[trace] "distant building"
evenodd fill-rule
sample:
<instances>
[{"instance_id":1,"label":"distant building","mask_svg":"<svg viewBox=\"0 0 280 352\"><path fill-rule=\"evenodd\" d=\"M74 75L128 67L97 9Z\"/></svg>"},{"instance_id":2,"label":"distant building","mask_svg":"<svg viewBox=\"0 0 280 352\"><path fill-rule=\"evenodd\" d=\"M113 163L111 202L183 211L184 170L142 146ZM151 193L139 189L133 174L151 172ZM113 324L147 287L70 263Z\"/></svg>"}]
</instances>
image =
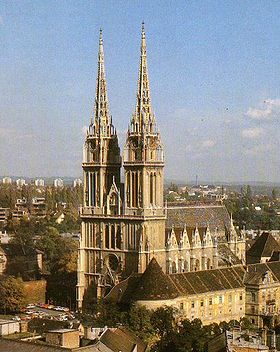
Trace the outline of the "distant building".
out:
<instances>
[{"instance_id":1,"label":"distant building","mask_svg":"<svg viewBox=\"0 0 280 352\"><path fill-rule=\"evenodd\" d=\"M8 208L0 208L0 226L4 226L8 223L7 222L10 211L10 209Z\"/></svg>"},{"instance_id":2,"label":"distant building","mask_svg":"<svg viewBox=\"0 0 280 352\"><path fill-rule=\"evenodd\" d=\"M54 215L55 221L57 224L61 224L65 219L65 214L63 212L59 212Z\"/></svg>"},{"instance_id":3,"label":"distant building","mask_svg":"<svg viewBox=\"0 0 280 352\"><path fill-rule=\"evenodd\" d=\"M82 184L82 180L78 178L73 181L73 186L75 187L83 185Z\"/></svg>"},{"instance_id":4,"label":"distant building","mask_svg":"<svg viewBox=\"0 0 280 352\"><path fill-rule=\"evenodd\" d=\"M31 211L31 215L33 216L40 217L45 217L46 215L46 205L45 198L43 197L36 197L32 199Z\"/></svg>"},{"instance_id":5,"label":"distant building","mask_svg":"<svg viewBox=\"0 0 280 352\"><path fill-rule=\"evenodd\" d=\"M7 259L6 255L2 248L0 246L0 275L2 275L5 271L6 267Z\"/></svg>"},{"instance_id":6,"label":"distant building","mask_svg":"<svg viewBox=\"0 0 280 352\"><path fill-rule=\"evenodd\" d=\"M25 179L19 178L21 179L17 179L16 182L17 187L21 187L28 184L26 183Z\"/></svg>"},{"instance_id":7,"label":"distant building","mask_svg":"<svg viewBox=\"0 0 280 352\"><path fill-rule=\"evenodd\" d=\"M264 263L270 260L273 255L280 252L280 246L279 244L272 235L268 232L263 232L260 237L258 237L251 247L247 250L246 255L246 263L249 264L260 263Z\"/></svg>"},{"instance_id":8,"label":"distant building","mask_svg":"<svg viewBox=\"0 0 280 352\"><path fill-rule=\"evenodd\" d=\"M44 187L45 185L45 183L44 179L36 179L34 183L35 183L35 186L40 187Z\"/></svg>"},{"instance_id":9,"label":"distant building","mask_svg":"<svg viewBox=\"0 0 280 352\"><path fill-rule=\"evenodd\" d=\"M20 326L19 322L16 322L12 320L5 320L1 319L0 322L0 336L3 336L12 334L20 332Z\"/></svg>"},{"instance_id":10,"label":"distant building","mask_svg":"<svg viewBox=\"0 0 280 352\"><path fill-rule=\"evenodd\" d=\"M15 210L12 211L12 218L15 219L19 220L24 217L29 217L29 212L27 206L27 202L26 198L23 197L16 200L15 206Z\"/></svg>"},{"instance_id":11,"label":"distant building","mask_svg":"<svg viewBox=\"0 0 280 352\"><path fill-rule=\"evenodd\" d=\"M54 187L59 188L59 187L63 187L64 184L62 179L60 178L56 179L55 178L53 185L54 183Z\"/></svg>"},{"instance_id":12,"label":"distant building","mask_svg":"<svg viewBox=\"0 0 280 352\"><path fill-rule=\"evenodd\" d=\"M80 342L79 331L74 329L60 329L56 330L53 330L46 333L46 343L50 345L54 345L69 348L77 348L80 346Z\"/></svg>"},{"instance_id":13,"label":"distant building","mask_svg":"<svg viewBox=\"0 0 280 352\"><path fill-rule=\"evenodd\" d=\"M5 244L9 243L10 239L11 239L11 235L9 235L6 231L2 232L4 231L0 231L0 244Z\"/></svg>"},{"instance_id":14,"label":"distant building","mask_svg":"<svg viewBox=\"0 0 280 352\"><path fill-rule=\"evenodd\" d=\"M145 352L147 349L147 345L140 339L128 330L122 327L118 328L105 328L100 337L90 341L87 339L80 338L80 331L77 329L65 329L65 328L47 331L44 333L44 337L39 335L22 340L18 339L14 339L0 338L0 351L43 352L55 352L59 351L72 352L76 352L80 351L85 352L115 352L119 351L128 352Z\"/></svg>"},{"instance_id":15,"label":"distant building","mask_svg":"<svg viewBox=\"0 0 280 352\"><path fill-rule=\"evenodd\" d=\"M2 183L5 184L12 184L12 179L9 177L5 177L2 179Z\"/></svg>"},{"instance_id":16,"label":"distant building","mask_svg":"<svg viewBox=\"0 0 280 352\"><path fill-rule=\"evenodd\" d=\"M209 341L208 345L207 352L263 352L270 350L268 346L264 345L261 338L254 331L253 333L248 331L244 332L239 329L234 329L230 331L225 331L220 334ZM244 335L248 338L246 340Z\"/></svg>"},{"instance_id":17,"label":"distant building","mask_svg":"<svg viewBox=\"0 0 280 352\"><path fill-rule=\"evenodd\" d=\"M17 220L19 220L23 218L29 218L29 214L28 210L25 210L17 209L12 211L12 219Z\"/></svg>"},{"instance_id":18,"label":"distant building","mask_svg":"<svg viewBox=\"0 0 280 352\"><path fill-rule=\"evenodd\" d=\"M18 198L16 201L15 207L18 209L22 210L27 208L27 200L24 196L23 198Z\"/></svg>"}]
</instances>

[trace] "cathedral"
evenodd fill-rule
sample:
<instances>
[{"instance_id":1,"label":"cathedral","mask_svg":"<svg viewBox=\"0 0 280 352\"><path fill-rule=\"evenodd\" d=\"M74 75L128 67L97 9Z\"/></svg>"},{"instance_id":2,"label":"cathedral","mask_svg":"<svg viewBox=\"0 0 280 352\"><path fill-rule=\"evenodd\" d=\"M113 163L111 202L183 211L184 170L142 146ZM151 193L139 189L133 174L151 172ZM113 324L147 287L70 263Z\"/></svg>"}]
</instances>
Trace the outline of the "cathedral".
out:
<instances>
[{"instance_id":1,"label":"cathedral","mask_svg":"<svg viewBox=\"0 0 280 352\"><path fill-rule=\"evenodd\" d=\"M130 120L125 144L121 156L117 133L110 114L106 82L102 31L100 31L98 59L98 67L95 104L86 136L83 151L84 202L80 212L82 223L78 260L77 306L81 310L86 292L91 288L94 297L104 297L112 288L131 275L144 273L153 257L166 274L215 269L245 263L245 243L244 236L234 228L232 220L225 207L221 204L198 206L164 204L164 150L151 103L147 59L146 35L143 23L141 35L140 61L135 109Z\"/></svg>"}]
</instances>

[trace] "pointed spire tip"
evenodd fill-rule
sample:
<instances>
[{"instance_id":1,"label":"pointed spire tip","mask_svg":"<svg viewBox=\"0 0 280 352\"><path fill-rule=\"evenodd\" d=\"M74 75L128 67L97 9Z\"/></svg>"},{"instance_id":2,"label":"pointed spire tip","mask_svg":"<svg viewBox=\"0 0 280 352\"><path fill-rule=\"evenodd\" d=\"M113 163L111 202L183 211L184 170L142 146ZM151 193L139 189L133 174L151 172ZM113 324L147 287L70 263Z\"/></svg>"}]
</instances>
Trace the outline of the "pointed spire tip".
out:
<instances>
[{"instance_id":1,"label":"pointed spire tip","mask_svg":"<svg viewBox=\"0 0 280 352\"><path fill-rule=\"evenodd\" d=\"M103 43L102 30L102 28L100 28L99 33L99 44L102 45Z\"/></svg>"}]
</instances>

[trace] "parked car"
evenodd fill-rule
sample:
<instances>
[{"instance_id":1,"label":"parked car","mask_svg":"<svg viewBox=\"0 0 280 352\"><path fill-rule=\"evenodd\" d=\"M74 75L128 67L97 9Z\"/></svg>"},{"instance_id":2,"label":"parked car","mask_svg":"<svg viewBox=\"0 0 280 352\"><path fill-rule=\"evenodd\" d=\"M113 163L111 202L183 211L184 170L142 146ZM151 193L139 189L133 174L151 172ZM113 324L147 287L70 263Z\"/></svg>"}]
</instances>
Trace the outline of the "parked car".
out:
<instances>
[{"instance_id":1,"label":"parked car","mask_svg":"<svg viewBox=\"0 0 280 352\"><path fill-rule=\"evenodd\" d=\"M28 309L31 309L36 307L36 305L34 304L29 304L25 307Z\"/></svg>"}]
</instances>

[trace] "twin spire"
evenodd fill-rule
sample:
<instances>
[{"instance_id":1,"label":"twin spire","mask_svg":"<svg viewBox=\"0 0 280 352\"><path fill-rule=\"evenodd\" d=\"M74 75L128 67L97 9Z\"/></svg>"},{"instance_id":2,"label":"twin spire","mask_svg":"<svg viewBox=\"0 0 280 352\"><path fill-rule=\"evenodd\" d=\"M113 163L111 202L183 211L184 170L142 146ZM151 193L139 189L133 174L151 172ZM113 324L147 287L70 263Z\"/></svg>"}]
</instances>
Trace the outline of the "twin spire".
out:
<instances>
[{"instance_id":1,"label":"twin spire","mask_svg":"<svg viewBox=\"0 0 280 352\"><path fill-rule=\"evenodd\" d=\"M148 72L147 57L146 36L144 27L144 23L142 23L141 44L140 60L138 80L137 94L137 98L135 114L132 116L130 128L132 133L154 132L155 122L154 116L152 112L150 92Z\"/></svg>"},{"instance_id":2,"label":"twin spire","mask_svg":"<svg viewBox=\"0 0 280 352\"><path fill-rule=\"evenodd\" d=\"M108 100L106 78L105 71L104 52L103 43L102 30L100 29L99 43L98 62L98 71L96 88L95 105L93 113L93 119L91 116L90 127L90 132L95 135L101 135L110 136L116 132L112 124L112 119L109 112L109 104Z\"/></svg>"},{"instance_id":3,"label":"twin spire","mask_svg":"<svg viewBox=\"0 0 280 352\"><path fill-rule=\"evenodd\" d=\"M139 72L138 78L137 95L136 107L135 112L132 116L129 128L129 133L135 133L137 134L146 132L155 133L155 118L152 112L148 73L147 60L146 37L144 23L142 23L141 42L141 50ZM112 124L112 119L109 110L109 104L108 100L106 79L105 72L104 53L102 31L100 28L98 60L98 70L94 111L90 121L89 134L110 136L116 133L115 129Z\"/></svg>"}]
</instances>

